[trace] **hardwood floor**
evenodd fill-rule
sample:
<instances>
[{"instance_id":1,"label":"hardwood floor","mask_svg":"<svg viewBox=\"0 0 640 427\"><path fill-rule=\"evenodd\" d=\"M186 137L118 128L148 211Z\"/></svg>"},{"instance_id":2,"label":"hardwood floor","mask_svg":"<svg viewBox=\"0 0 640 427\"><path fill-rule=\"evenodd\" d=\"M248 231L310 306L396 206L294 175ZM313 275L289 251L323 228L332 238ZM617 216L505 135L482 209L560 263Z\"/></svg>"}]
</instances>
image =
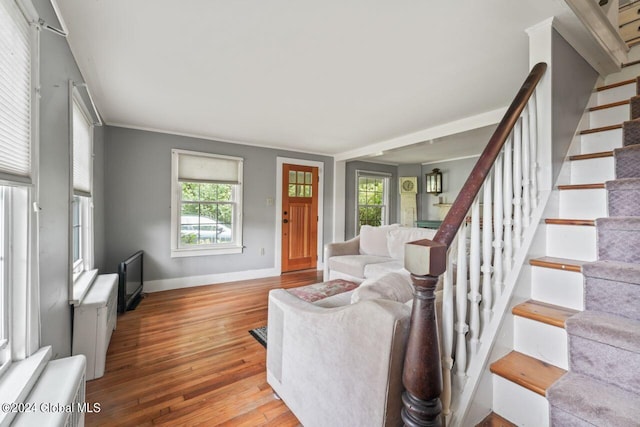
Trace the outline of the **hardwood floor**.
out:
<instances>
[{"instance_id":1,"label":"hardwood floor","mask_svg":"<svg viewBox=\"0 0 640 427\"><path fill-rule=\"evenodd\" d=\"M299 422L283 403L275 398L270 387L266 382L266 351L247 331L267 323L267 291L277 288L290 288L322 281L322 272L306 271L276 277L167 291L148 294L136 310L120 315L108 350L105 376L87 383L87 402L101 404L100 413L87 414L86 426L200 425L213 426L298 426Z\"/></svg>"}]
</instances>

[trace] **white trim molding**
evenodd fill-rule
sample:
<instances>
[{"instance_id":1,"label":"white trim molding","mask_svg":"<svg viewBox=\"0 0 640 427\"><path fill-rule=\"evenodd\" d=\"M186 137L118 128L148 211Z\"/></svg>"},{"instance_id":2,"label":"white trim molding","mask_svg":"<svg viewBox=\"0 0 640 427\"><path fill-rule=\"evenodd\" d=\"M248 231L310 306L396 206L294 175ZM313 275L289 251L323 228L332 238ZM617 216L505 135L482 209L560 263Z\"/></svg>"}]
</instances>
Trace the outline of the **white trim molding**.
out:
<instances>
[{"instance_id":1,"label":"white trim molding","mask_svg":"<svg viewBox=\"0 0 640 427\"><path fill-rule=\"evenodd\" d=\"M278 276L280 273L279 269L273 268L250 270L195 276L164 279L150 280L144 282L144 292L156 292L168 290L186 288L223 283L230 282Z\"/></svg>"}]
</instances>

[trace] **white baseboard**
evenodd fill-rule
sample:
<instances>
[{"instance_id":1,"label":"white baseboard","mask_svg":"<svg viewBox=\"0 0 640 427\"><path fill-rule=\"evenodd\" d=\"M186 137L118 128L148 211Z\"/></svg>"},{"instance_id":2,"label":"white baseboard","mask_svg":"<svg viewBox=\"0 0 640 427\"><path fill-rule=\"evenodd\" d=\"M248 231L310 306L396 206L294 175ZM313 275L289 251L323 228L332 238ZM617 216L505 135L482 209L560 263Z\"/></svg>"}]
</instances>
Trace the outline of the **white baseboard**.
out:
<instances>
[{"instance_id":1,"label":"white baseboard","mask_svg":"<svg viewBox=\"0 0 640 427\"><path fill-rule=\"evenodd\" d=\"M143 292L155 292L167 290L193 287L205 285L253 279L276 276L280 275L280 271L274 268L262 269L233 272L176 278L145 281Z\"/></svg>"}]
</instances>

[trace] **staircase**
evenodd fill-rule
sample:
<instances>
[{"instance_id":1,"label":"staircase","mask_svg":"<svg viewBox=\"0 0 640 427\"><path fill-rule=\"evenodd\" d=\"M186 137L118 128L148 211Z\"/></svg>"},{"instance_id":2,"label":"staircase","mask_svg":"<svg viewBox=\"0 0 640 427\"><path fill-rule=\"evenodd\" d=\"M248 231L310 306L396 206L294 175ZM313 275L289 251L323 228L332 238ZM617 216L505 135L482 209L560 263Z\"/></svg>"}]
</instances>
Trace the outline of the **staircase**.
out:
<instances>
[{"instance_id":1,"label":"staircase","mask_svg":"<svg viewBox=\"0 0 640 427\"><path fill-rule=\"evenodd\" d=\"M493 413L479 425L560 426L640 426L640 99L635 78L598 88L596 106L589 109L589 129L580 133L580 153L570 157L570 184L557 186L558 218L547 218L541 227L545 238L545 256L529 260L531 275L531 299L513 307L513 351L493 363L490 368L493 375Z\"/></svg>"}]
</instances>

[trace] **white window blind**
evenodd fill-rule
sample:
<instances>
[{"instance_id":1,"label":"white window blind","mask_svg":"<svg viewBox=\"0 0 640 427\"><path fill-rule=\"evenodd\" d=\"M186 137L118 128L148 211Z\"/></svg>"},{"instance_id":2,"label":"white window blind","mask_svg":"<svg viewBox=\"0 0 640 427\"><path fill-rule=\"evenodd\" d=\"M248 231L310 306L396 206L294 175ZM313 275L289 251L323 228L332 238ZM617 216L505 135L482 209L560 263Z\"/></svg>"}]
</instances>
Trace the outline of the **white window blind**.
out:
<instances>
[{"instance_id":1,"label":"white window blind","mask_svg":"<svg viewBox=\"0 0 640 427\"><path fill-rule=\"evenodd\" d=\"M178 153L179 158L178 163L178 181L219 183L238 184L241 180L241 167L242 159L238 158L222 156L208 156L200 154L196 155L192 155L184 153Z\"/></svg>"},{"instance_id":2,"label":"white window blind","mask_svg":"<svg viewBox=\"0 0 640 427\"><path fill-rule=\"evenodd\" d=\"M74 194L82 196L91 196L91 167L92 125L82 109L74 97L73 102L73 163L73 184Z\"/></svg>"},{"instance_id":3,"label":"white window blind","mask_svg":"<svg viewBox=\"0 0 640 427\"><path fill-rule=\"evenodd\" d=\"M29 25L14 0L0 0L0 173L10 180L16 180L22 182L30 182L31 171L31 49Z\"/></svg>"}]
</instances>

